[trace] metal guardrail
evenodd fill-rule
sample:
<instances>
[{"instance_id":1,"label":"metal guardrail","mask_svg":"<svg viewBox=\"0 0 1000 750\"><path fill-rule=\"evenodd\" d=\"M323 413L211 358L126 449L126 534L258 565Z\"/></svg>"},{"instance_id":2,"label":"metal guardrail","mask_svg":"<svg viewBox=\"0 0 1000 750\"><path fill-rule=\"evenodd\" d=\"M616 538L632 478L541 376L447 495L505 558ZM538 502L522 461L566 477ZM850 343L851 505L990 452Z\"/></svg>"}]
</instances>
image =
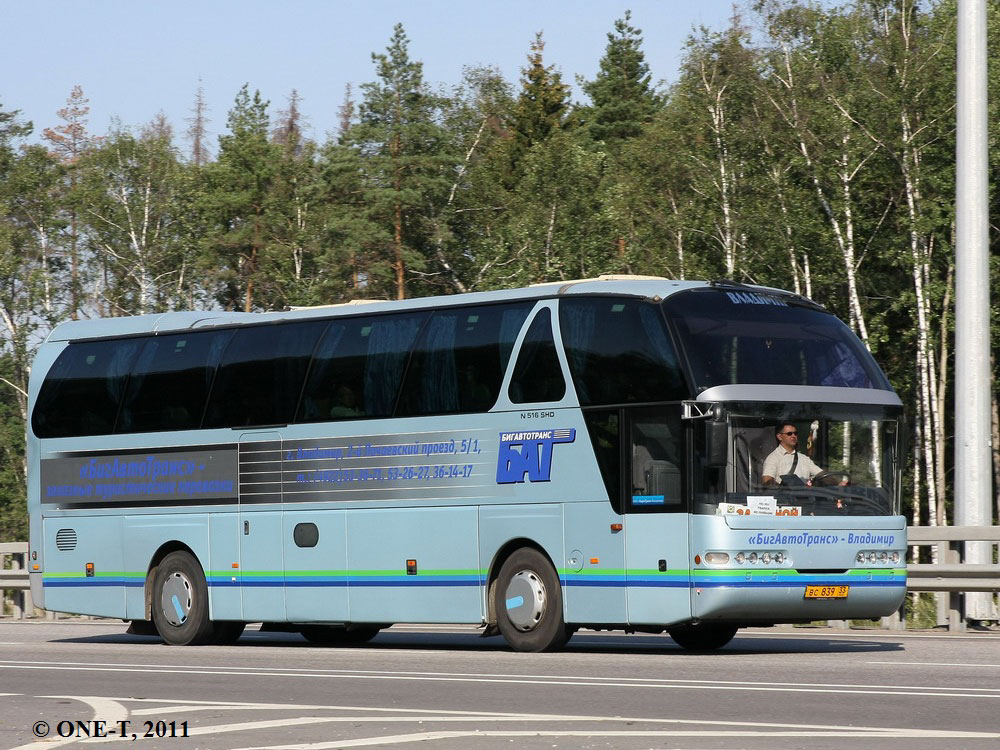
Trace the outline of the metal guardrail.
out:
<instances>
[{"instance_id":1,"label":"metal guardrail","mask_svg":"<svg viewBox=\"0 0 1000 750\"><path fill-rule=\"evenodd\" d=\"M925 527L908 527L908 545L913 546L938 546L938 563L912 563L907 565L907 590L917 592L946 592L950 594L946 617L950 629L960 630L963 626L961 592L1000 592L1000 564L962 564L962 544L971 541L982 541L1000 545L1000 526ZM15 616L20 617L31 610L27 564L28 543L23 542L11 543L0 543L0 591L9 590L26 592L16 597L13 605ZM10 567L4 564L6 555L11 557ZM940 619L945 619L945 609L942 603Z\"/></svg>"},{"instance_id":2,"label":"metal guardrail","mask_svg":"<svg viewBox=\"0 0 1000 750\"><path fill-rule=\"evenodd\" d=\"M909 590L937 592L1000 591L1000 564L965 564L961 562L962 552L959 545L971 541L982 541L1000 545L1000 527L961 526L957 527L908 527L908 545L913 546L939 546L939 561L935 563L910 563L907 568Z\"/></svg>"},{"instance_id":3,"label":"metal guardrail","mask_svg":"<svg viewBox=\"0 0 1000 750\"><path fill-rule=\"evenodd\" d=\"M16 592L10 601L13 616L19 619L32 612L34 608L31 602L29 578L27 567L28 545L25 541L13 543L0 543L0 616L4 615L8 603L6 595L7 589ZM6 557L10 556L9 567Z\"/></svg>"}]
</instances>

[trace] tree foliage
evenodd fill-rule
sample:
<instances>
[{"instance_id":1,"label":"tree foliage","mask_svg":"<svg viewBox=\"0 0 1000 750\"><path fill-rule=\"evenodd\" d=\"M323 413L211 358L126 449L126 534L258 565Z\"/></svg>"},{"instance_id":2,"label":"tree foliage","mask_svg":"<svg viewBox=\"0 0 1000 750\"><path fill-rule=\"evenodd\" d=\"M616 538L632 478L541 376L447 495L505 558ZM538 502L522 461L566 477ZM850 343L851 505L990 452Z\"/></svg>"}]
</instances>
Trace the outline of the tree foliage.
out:
<instances>
[{"instance_id":1,"label":"tree foliage","mask_svg":"<svg viewBox=\"0 0 1000 750\"><path fill-rule=\"evenodd\" d=\"M676 81L664 91L654 89L641 31L628 13L613 22L593 80L579 82L588 102L576 106L539 33L530 44L519 81L509 82L493 67L471 67L451 92L431 90L402 26L395 26L384 51L372 54L372 79L323 106L340 111L339 131L320 143L306 137L305 103L293 88L286 109L272 116L268 102L246 85L237 93L214 159L205 144L207 121L202 90L196 95L189 158L183 158L163 117L136 132L119 125L100 140L87 131L87 102L78 86L36 144L15 111L0 110L0 534L23 533L25 392L32 351L53 324L69 317L130 314L196 307L252 310L477 290L614 273L654 274L677 278L726 278L786 288L815 298L847 321L878 358L909 409L913 450L906 472L909 511L916 521L946 523L951 513L950 448L953 369L955 0L856 0L840 8L805 0L758 0L724 29L697 30L687 42ZM1000 58L1000 0L989 0L990 58ZM999 121L1000 68L991 68L991 122ZM990 175L1000 175L1000 135L993 130ZM1000 417L994 446L1000 473ZM993 208L1000 206L1000 185L992 185ZM990 248L1000 282L995 233ZM1000 343L1000 324L995 324L993 353Z\"/></svg>"}]
</instances>

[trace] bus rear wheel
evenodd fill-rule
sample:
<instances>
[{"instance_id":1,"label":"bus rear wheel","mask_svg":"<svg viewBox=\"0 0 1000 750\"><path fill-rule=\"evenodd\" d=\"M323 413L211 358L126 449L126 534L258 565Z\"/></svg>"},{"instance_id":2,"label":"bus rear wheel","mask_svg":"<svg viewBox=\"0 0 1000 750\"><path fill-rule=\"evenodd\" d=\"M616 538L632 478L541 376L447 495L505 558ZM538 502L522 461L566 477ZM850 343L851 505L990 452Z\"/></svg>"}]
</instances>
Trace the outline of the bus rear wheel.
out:
<instances>
[{"instance_id":1,"label":"bus rear wheel","mask_svg":"<svg viewBox=\"0 0 1000 750\"><path fill-rule=\"evenodd\" d=\"M169 645L200 645L212 643L215 632L214 624L209 619L208 592L204 574L198 562L187 552L178 551L168 554L158 565L153 581L152 604L152 619L161 638Z\"/></svg>"},{"instance_id":2,"label":"bus rear wheel","mask_svg":"<svg viewBox=\"0 0 1000 750\"><path fill-rule=\"evenodd\" d=\"M571 633L564 622L560 583L556 572L546 557L536 549L525 547L514 552L502 565L494 591L497 626L509 646L517 651L536 652L560 649L568 640Z\"/></svg>"},{"instance_id":3,"label":"bus rear wheel","mask_svg":"<svg viewBox=\"0 0 1000 750\"><path fill-rule=\"evenodd\" d=\"M347 646L358 645L368 642L378 634L382 628L378 625L363 625L347 627L342 626L322 625L303 625L298 629L305 639L312 643L334 646Z\"/></svg>"},{"instance_id":4,"label":"bus rear wheel","mask_svg":"<svg viewBox=\"0 0 1000 750\"><path fill-rule=\"evenodd\" d=\"M697 625L688 625L669 628L667 632L678 645L687 650L707 651L721 648L730 642L738 630L737 626L717 624L701 624Z\"/></svg>"}]
</instances>

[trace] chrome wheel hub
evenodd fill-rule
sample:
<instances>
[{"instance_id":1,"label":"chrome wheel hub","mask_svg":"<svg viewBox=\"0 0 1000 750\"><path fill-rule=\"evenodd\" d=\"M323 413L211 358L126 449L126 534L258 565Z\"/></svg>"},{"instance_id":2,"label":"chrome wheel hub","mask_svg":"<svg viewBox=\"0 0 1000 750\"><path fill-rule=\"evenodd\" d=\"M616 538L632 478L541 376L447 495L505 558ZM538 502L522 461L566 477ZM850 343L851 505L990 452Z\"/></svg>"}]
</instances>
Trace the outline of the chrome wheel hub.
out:
<instances>
[{"instance_id":1,"label":"chrome wheel hub","mask_svg":"<svg viewBox=\"0 0 1000 750\"><path fill-rule=\"evenodd\" d=\"M526 632L533 630L541 620L545 612L546 604L546 594L544 585L536 572L529 570L519 572L512 577L504 593L505 607L509 621L519 630Z\"/></svg>"}]
</instances>

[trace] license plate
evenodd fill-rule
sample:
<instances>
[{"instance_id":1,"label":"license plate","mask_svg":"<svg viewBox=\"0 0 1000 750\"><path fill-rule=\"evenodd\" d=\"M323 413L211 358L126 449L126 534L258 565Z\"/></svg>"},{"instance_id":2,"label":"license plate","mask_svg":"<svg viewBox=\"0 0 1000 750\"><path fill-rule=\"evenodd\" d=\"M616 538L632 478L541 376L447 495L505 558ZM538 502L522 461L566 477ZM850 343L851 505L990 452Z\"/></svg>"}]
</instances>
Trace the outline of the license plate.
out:
<instances>
[{"instance_id":1,"label":"license plate","mask_svg":"<svg viewBox=\"0 0 1000 750\"><path fill-rule=\"evenodd\" d=\"M838 585L834 586L806 586L805 591L804 598L817 599L833 599L846 598L848 595L849 586L845 585Z\"/></svg>"}]
</instances>

